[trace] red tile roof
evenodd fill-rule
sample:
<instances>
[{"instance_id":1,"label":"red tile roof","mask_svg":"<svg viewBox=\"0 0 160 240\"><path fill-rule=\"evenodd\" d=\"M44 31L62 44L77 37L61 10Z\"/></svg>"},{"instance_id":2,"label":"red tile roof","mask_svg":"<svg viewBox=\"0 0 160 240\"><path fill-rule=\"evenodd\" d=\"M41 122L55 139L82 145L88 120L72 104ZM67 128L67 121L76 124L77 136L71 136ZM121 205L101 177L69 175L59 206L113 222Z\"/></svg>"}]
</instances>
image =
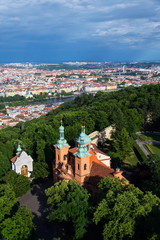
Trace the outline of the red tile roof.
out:
<instances>
[{"instance_id":1,"label":"red tile roof","mask_svg":"<svg viewBox=\"0 0 160 240\"><path fill-rule=\"evenodd\" d=\"M70 149L69 150L70 153L75 153L77 151L77 147L74 148Z\"/></svg>"},{"instance_id":2,"label":"red tile roof","mask_svg":"<svg viewBox=\"0 0 160 240\"><path fill-rule=\"evenodd\" d=\"M105 165L100 164L96 162L93 162L92 165L90 175L90 177L95 177L97 176L101 178L102 177L113 177L114 169L110 168Z\"/></svg>"},{"instance_id":3,"label":"red tile roof","mask_svg":"<svg viewBox=\"0 0 160 240\"><path fill-rule=\"evenodd\" d=\"M13 157L10 161L13 163L15 162L20 155L20 152L19 154Z\"/></svg>"}]
</instances>

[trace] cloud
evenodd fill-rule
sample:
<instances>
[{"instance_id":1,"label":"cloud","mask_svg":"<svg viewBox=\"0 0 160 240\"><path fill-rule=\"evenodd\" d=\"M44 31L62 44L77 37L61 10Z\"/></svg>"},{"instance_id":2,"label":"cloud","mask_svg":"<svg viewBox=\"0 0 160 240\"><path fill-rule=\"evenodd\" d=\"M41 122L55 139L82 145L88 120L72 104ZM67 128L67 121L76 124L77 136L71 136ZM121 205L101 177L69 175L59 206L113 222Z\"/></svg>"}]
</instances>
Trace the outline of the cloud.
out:
<instances>
[{"instance_id":1,"label":"cloud","mask_svg":"<svg viewBox=\"0 0 160 240\"><path fill-rule=\"evenodd\" d=\"M95 37L103 38L107 42L115 44L115 42L124 43L128 44L128 46L133 46L136 44L142 45L142 44L146 43L147 45L155 41L155 37L159 39L160 35L160 30L159 32L160 26L160 21L158 22L154 21L150 21L147 19L138 19L130 20L128 23L125 19L121 20L123 19L119 20L119 21L115 20L98 23L96 25L96 31L92 34L94 38ZM138 45L136 46L139 47Z\"/></svg>"},{"instance_id":2,"label":"cloud","mask_svg":"<svg viewBox=\"0 0 160 240\"><path fill-rule=\"evenodd\" d=\"M4 45L9 46L13 45L22 46L27 44L31 45L31 43L35 44L38 42L43 45L47 44L51 45L60 44L70 44L75 43L79 44L84 41L92 43L98 46L109 46L116 49L122 45L128 48L151 46L158 46L160 37L160 9L158 0L133 0L129 2L128 0L74 0L5 0L0 3L0 46Z\"/></svg>"}]
</instances>

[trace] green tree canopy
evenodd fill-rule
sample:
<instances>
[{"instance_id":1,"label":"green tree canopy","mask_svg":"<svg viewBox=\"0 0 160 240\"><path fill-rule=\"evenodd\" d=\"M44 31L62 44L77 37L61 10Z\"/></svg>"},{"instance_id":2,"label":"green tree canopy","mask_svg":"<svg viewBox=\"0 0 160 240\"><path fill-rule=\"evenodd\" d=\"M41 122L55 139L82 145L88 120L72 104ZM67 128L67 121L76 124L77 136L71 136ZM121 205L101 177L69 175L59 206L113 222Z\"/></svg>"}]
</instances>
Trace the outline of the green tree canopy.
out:
<instances>
[{"instance_id":1,"label":"green tree canopy","mask_svg":"<svg viewBox=\"0 0 160 240\"><path fill-rule=\"evenodd\" d=\"M116 131L113 135L113 148L114 150L118 155L121 160L125 160L125 159L127 156L132 150L132 145L131 138L130 138L128 133L125 128L122 128L122 130Z\"/></svg>"},{"instance_id":2,"label":"green tree canopy","mask_svg":"<svg viewBox=\"0 0 160 240\"><path fill-rule=\"evenodd\" d=\"M159 196L160 196L160 155L156 154L152 154L145 160L144 164L146 164L149 168L150 172L150 176L149 180L144 183L145 186L143 187L146 189L151 190Z\"/></svg>"},{"instance_id":3,"label":"green tree canopy","mask_svg":"<svg viewBox=\"0 0 160 240\"><path fill-rule=\"evenodd\" d=\"M121 240L126 237L130 238L134 236L135 230L135 226L139 218L148 215L152 210L156 206L160 203L160 199L156 196L149 192L144 193L140 190L132 185L128 186L124 184L119 180L115 180L114 178L113 178L103 180L99 185L100 188L106 191L108 189L109 189L104 197L99 204L94 214L94 219L93 219L96 224L104 224L103 234L104 240L110 240L108 239L117 240ZM121 186L117 186L118 183ZM105 186L106 183L106 188ZM115 190L114 188L115 185Z\"/></svg>"},{"instance_id":4,"label":"green tree canopy","mask_svg":"<svg viewBox=\"0 0 160 240\"><path fill-rule=\"evenodd\" d=\"M30 182L28 178L19 174L18 174L15 172L11 170L12 171L10 171L3 177L3 181L7 183L11 186L15 193L16 197L19 197L26 193L30 188Z\"/></svg>"},{"instance_id":5,"label":"green tree canopy","mask_svg":"<svg viewBox=\"0 0 160 240\"><path fill-rule=\"evenodd\" d=\"M87 224L87 214L89 206L88 199L89 201L89 195L85 189L80 186L77 182L73 180L69 180L68 182L64 181L60 181L56 183L50 188L46 190L46 194L48 197L48 204L50 204L51 211L49 215L49 220L51 221L56 220L70 222L73 224L74 229L74 233L75 239L79 239L83 236L85 232L85 228Z\"/></svg>"},{"instance_id":6,"label":"green tree canopy","mask_svg":"<svg viewBox=\"0 0 160 240\"><path fill-rule=\"evenodd\" d=\"M11 211L15 204L16 204L17 200L15 196L15 194L13 190L9 184L0 184L0 224L6 217L6 216L10 215Z\"/></svg>"},{"instance_id":7,"label":"green tree canopy","mask_svg":"<svg viewBox=\"0 0 160 240\"><path fill-rule=\"evenodd\" d=\"M47 163L43 162L33 162L33 171L31 175L31 177L35 178L36 179L42 179L48 176L49 174L48 169L47 171L48 167Z\"/></svg>"},{"instance_id":8,"label":"green tree canopy","mask_svg":"<svg viewBox=\"0 0 160 240\"><path fill-rule=\"evenodd\" d=\"M18 209L18 211L10 218L8 218L4 220L0 227L1 227L1 232L2 240L20 240L27 239L29 240L32 232L34 228L34 225L32 221L34 216L33 215L30 210L29 210L24 206L23 206Z\"/></svg>"},{"instance_id":9,"label":"green tree canopy","mask_svg":"<svg viewBox=\"0 0 160 240\"><path fill-rule=\"evenodd\" d=\"M6 174L9 169L11 169L11 165L9 161L6 157L7 156L3 156L5 155L0 152L0 178Z\"/></svg>"}]
</instances>

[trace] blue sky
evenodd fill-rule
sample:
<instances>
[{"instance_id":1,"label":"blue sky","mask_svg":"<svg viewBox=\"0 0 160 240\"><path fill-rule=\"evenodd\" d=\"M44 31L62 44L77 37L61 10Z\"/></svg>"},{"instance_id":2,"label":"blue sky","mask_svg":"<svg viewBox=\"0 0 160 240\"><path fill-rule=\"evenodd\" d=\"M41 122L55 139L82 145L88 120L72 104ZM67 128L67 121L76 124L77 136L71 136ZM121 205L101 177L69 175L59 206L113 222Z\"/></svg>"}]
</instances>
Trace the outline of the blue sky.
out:
<instances>
[{"instance_id":1,"label":"blue sky","mask_svg":"<svg viewBox=\"0 0 160 240\"><path fill-rule=\"evenodd\" d=\"M92 0L0 0L0 62L51 62L76 61L141 61L145 60L152 61L156 61L160 60L160 5L159 0Z\"/></svg>"}]
</instances>

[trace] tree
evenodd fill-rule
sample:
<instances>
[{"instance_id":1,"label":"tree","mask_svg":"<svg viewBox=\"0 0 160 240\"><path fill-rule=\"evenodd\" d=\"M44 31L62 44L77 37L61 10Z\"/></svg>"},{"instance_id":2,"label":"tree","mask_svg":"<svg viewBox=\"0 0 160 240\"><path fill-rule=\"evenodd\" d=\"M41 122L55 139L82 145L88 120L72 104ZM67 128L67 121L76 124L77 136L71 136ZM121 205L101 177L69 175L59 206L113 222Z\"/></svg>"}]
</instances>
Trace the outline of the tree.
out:
<instances>
[{"instance_id":1,"label":"tree","mask_svg":"<svg viewBox=\"0 0 160 240\"><path fill-rule=\"evenodd\" d=\"M45 144L46 144L44 140L42 139L38 141L37 144L36 148L37 160L39 162L45 162L45 152L44 154Z\"/></svg>"},{"instance_id":2,"label":"tree","mask_svg":"<svg viewBox=\"0 0 160 240\"><path fill-rule=\"evenodd\" d=\"M154 195L150 192L144 193L140 190L132 185L126 185L119 181L112 178L112 180L104 179L99 185L100 189L107 191L105 196L98 205L98 206L95 212L93 221L97 224L104 224L103 234L104 240L110 240L108 239L117 240L121 240L126 237L130 238L134 236L135 232L135 226L139 218L148 215L152 210L156 206L160 203L160 199ZM117 186L118 183L121 186ZM106 188L105 186L106 183Z\"/></svg>"},{"instance_id":3,"label":"tree","mask_svg":"<svg viewBox=\"0 0 160 240\"><path fill-rule=\"evenodd\" d=\"M5 157L0 151L0 178L6 174L7 172L11 167L10 163L8 159L6 159L6 155Z\"/></svg>"},{"instance_id":4,"label":"tree","mask_svg":"<svg viewBox=\"0 0 160 240\"><path fill-rule=\"evenodd\" d=\"M116 131L113 135L113 146L114 150L118 155L121 160L125 160L125 159L127 156L132 150L132 143L128 133L125 128L121 128L123 129L119 131Z\"/></svg>"},{"instance_id":5,"label":"tree","mask_svg":"<svg viewBox=\"0 0 160 240\"><path fill-rule=\"evenodd\" d=\"M82 188L77 182L73 180L69 180L68 182L64 181L60 181L55 184L50 188L46 190L46 194L48 197L48 204L50 204L50 207L51 211L48 217L50 221L56 220L68 222L72 222L74 228L75 234L74 232L75 239L79 239L83 236L86 231L85 228L87 224L87 215L89 204L88 202L89 196L86 189Z\"/></svg>"},{"instance_id":6,"label":"tree","mask_svg":"<svg viewBox=\"0 0 160 240\"><path fill-rule=\"evenodd\" d=\"M142 124L142 119L140 114L138 113L137 109L127 109L125 112L126 117L127 121L127 130L128 132L131 136L135 134L138 129L140 129L140 128Z\"/></svg>"},{"instance_id":7,"label":"tree","mask_svg":"<svg viewBox=\"0 0 160 240\"><path fill-rule=\"evenodd\" d=\"M47 163L43 162L34 162L33 165L33 171L31 175L33 178L38 179L42 179L48 176L49 174L48 169L47 171L48 167Z\"/></svg>"},{"instance_id":8,"label":"tree","mask_svg":"<svg viewBox=\"0 0 160 240\"><path fill-rule=\"evenodd\" d=\"M17 240L30 239L31 234L34 228L34 225L32 221L34 216L33 215L30 210L28 210L25 206L21 206L15 214L11 218L7 218L1 225L1 232L2 240Z\"/></svg>"},{"instance_id":9,"label":"tree","mask_svg":"<svg viewBox=\"0 0 160 240\"><path fill-rule=\"evenodd\" d=\"M33 215L25 206L18 208L17 200L15 196L15 194L12 188L9 184L1 184L0 187L0 239L5 240L16 240L27 239L31 239L30 237L31 233L34 228L34 226L32 222L33 218Z\"/></svg>"},{"instance_id":10,"label":"tree","mask_svg":"<svg viewBox=\"0 0 160 240\"><path fill-rule=\"evenodd\" d=\"M9 184L0 184L0 223L4 220L6 216L8 216L11 212L12 208L13 208L17 201L16 196L15 198L15 194L14 192Z\"/></svg>"},{"instance_id":11,"label":"tree","mask_svg":"<svg viewBox=\"0 0 160 240\"><path fill-rule=\"evenodd\" d=\"M10 184L10 185L13 189L15 193L16 197L19 197L26 193L30 188L30 182L28 178L19 174L18 174L15 172L11 170L12 171L10 171L3 177L3 181L9 184Z\"/></svg>"},{"instance_id":12,"label":"tree","mask_svg":"<svg viewBox=\"0 0 160 240\"><path fill-rule=\"evenodd\" d=\"M122 107L120 107L118 102L117 101L111 104L113 108L111 111L111 116L110 116L112 120L112 123L114 123L116 127L116 129L119 131L123 129L121 128L125 128L127 125L127 121L125 117L125 115L122 110Z\"/></svg>"},{"instance_id":13,"label":"tree","mask_svg":"<svg viewBox=\"0 0 160 240\"><path fill-rule=\"evenodd\" d=\"M150 171L150 176L149 181L147 181L143 184L145 184L144 188L148 190L151 190L152 191L159 196L160 196L160 155L156 154L151 154L144 162L144 164L148 166Z\"/></svg>"},{"instance_id":14,"label":"tree","mask_svg":"<svg viewBox=\"0 0 160 240\"><path fill-rule=\"evenodd\" d=\"M122 192L129 188L131 186L126 184L125 183L125 179L113 178L107 177L103 177L105 178L102 178L100 182L98 184L99 194L103 197L105 197L109 190L113 191L115 194L116 195L120 192Z\"/></svg>"},{"instance_id":15,"label":"tree","mask_svg":"<svg viewBox=\"0 0 160 240\"><path fill-rule=\"evenodd\" d=\"M146 165L150 167L152 178L154 181L160 183L160 155L158 154L152 154L150 155L149 155L148 159L144 162Z\"/></svg>"}]
</instances>

